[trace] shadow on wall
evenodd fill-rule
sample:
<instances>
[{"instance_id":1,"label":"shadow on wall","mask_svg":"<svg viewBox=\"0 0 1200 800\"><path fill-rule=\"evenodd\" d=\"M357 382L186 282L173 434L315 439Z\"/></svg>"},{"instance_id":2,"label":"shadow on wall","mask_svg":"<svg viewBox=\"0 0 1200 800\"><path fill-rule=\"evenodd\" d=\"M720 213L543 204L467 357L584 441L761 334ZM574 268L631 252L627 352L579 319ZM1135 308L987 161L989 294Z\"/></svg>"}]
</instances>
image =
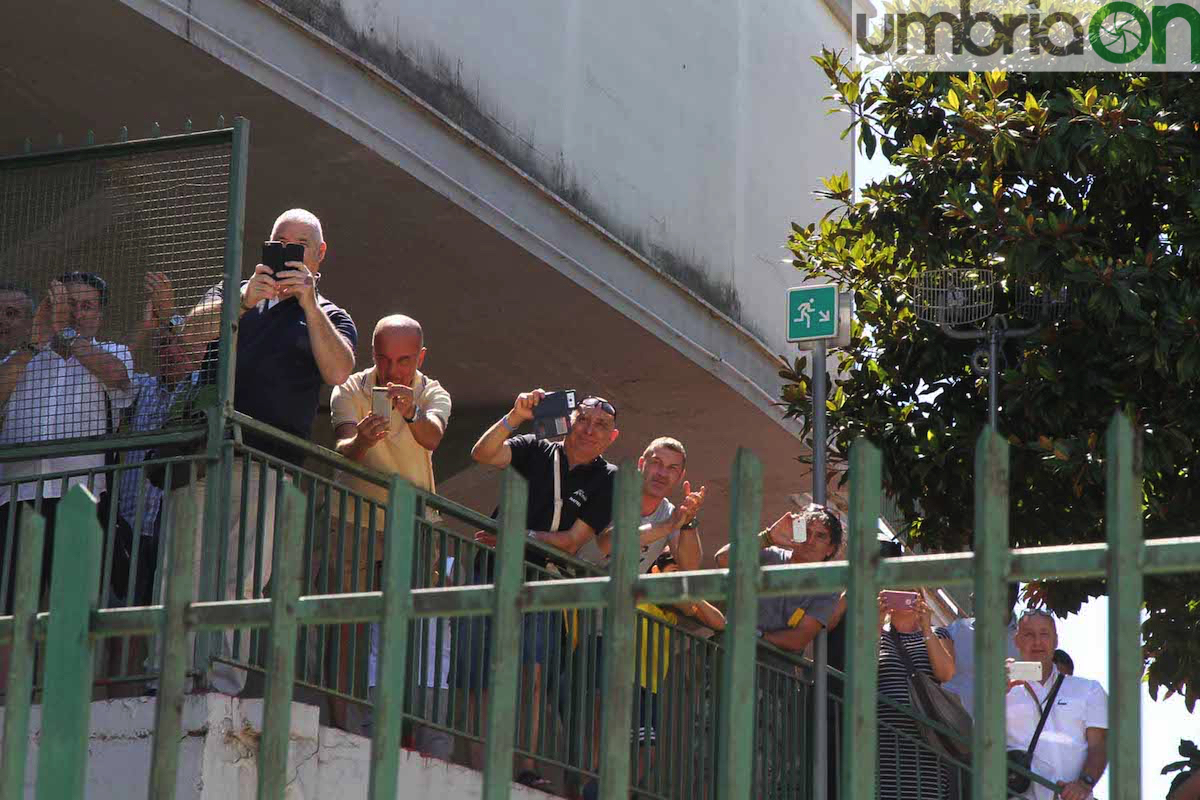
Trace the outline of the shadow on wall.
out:
<instances>
[{"instance_id":1,"label":"shadow on wall","mask_svg":"<svg viewBox=\"0 0 1200 800\"><path fill-rule=\"evenodd\" d=\"M656 269L679 283L765 342L766 338L744 318L736 289L731 282L713 280L703 264L646 241L642 232L616 222L589 196L560 153L552 157L538 151L532 142L482 110L478 99L462 83L461 74L449 57L432 49L427 67L399 49L387 46L351 25L340 0L269 0L277 9L320 33L372 64L561 200L648 261Z\"/></svg>"}]
</instances>

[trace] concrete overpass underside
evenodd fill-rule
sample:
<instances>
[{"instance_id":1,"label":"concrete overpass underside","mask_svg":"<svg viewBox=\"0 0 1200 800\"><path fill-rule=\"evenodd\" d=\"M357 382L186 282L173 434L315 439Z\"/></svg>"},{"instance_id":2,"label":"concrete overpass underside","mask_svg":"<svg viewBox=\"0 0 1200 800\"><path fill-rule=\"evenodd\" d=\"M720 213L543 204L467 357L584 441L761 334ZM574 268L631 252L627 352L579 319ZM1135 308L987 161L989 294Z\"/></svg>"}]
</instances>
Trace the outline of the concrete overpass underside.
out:
<instances>
[{"instance_id":1,"label":"concrete overpass underside","mask_svg":"<svg viewBox=\"0 0 1200 800\"><path fill-rule=\"evenodd\" d=\"M711 502L704 515L708 553L727 537L730 468L738 446L750 448L765 462L764 520L789 508L788 493L809 490L808 470L795 461L802 445L771 404L779 388L774 359L762 344L537 184L351 55L255 0L206 0L206 21L187 10L193 3L44 0L7 9L0 30L0 154L17 153L27 135L42 150L62 131L68 145L81 143L88 128L102 141L112 141L123 124L136 139L159 121L165 133L178 132L190 117L198 130L214 126L219 113L251 120L245 253L256 254L276 214L286 207L306 206L322 217L329 245L321 290L353 314L360 330L359 366L370 364L369 330L380 315L404 311L422 320L429 350L425 369L452 392L455 410L448 436L434 458L442 493L475 507L490 509L496 494L496 474L470 464L468 450L475 437L507 408L517 392L533 387L571 388L608 397L619 406L622 435L610 453L617 460L635 457L650 438L667 433L686 442L692 482L708 484ZM315 439L329 444L327 417L323 414Z\"/></svg>"}]
</instances>

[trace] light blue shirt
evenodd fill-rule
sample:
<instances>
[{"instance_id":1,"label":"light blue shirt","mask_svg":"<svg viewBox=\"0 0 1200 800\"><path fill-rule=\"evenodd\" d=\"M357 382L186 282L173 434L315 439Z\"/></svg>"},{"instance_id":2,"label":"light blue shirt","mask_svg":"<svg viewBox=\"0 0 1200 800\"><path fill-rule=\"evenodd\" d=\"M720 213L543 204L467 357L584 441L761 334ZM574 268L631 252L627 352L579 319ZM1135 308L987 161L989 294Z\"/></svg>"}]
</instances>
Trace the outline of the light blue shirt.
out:
<instances>
[{"instance_id":1,"label":"light blue shirt","mask_svg":"<svg viewBox=\"0 0 1200 800\"><path fill-rule=\"evenodd\" d=\"M967 711L973 716L975 664L974 657L975 618L957 619L947 627L955 648L955 673L953 678L942 685L946 689L958 695ZM1019 658L1014 639L1017 628L1015 617L1008 625L1009 634L1006 641L1007 647L1007 657L1015 659Z\"/></svg>"}]
</instances>

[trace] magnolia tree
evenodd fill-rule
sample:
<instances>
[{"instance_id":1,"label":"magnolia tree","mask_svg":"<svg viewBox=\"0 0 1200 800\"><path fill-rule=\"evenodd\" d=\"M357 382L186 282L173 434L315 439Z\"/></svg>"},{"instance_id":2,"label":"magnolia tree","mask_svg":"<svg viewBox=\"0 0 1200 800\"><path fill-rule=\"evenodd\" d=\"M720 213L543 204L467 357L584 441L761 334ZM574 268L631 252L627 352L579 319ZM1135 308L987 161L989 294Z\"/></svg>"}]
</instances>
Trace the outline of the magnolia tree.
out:
<instances>
[{"instance_id":1,"label":"magnolia tree","mask_svg":"<svg viewBox=\"0 0 1200 800\"><path fill-rule=\"evenodd\" d=\"M884 450L886 484L914 542L932 550L969 550L973 523L973 444L988 418L987 381L970 368L974 342L956 340L918 318L915 288L926 271L956 268L993 269L997 309L1003 312L1019 290L1068 301L1034 335L1005 344L998 384L1000 433L1010 442L1012 546L1061 545L1105 540L1105 429L1118 408L1142 428L1145 534L1149 538L1200 534L1200 79L1188 74L1006 74L892 73L871 79L829 50L815 59L830 80L835 111L845 112L863 153L885 157L895 173L854 193L846 174L826 179L823 194L834 207L819 224L795 228L789 242L798 270L837 281L854 293L856 318L827 407L834 459L846 459L853 440L865 435ZM1191 710L1200 691L1200 586L1193 576L1146 578L1144 639L1151 693L1182 691ZM1030 598L1064 614L1106 590L1102 581L1044 581L1031 585ZM803 357L786 365L783 399L791 416L810 421L810 382Z\"/></svg>"}]
</instances>

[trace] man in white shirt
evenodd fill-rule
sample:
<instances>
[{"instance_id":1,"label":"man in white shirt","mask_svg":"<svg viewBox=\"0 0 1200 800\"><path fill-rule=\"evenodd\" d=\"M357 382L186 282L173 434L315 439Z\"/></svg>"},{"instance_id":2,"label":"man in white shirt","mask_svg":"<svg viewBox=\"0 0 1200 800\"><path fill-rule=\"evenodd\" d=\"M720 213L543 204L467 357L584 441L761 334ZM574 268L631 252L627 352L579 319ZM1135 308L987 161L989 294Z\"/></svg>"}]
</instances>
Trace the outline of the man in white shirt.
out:
<instances>
[{"instance_id":1,"label":"man in white shirt","mask_svg":"<svg viewBox=\"0 0 1200 800\"><path fill-rule=\"evenodd\" d=\"M0 365L0 445L44 443L64 439L102 436L114 430L116 413L131 403L132 356L127 346L96 340L108 298L107 284L95 273L71 272L53 281L33 318L28 340L9 354ZM9 596L4 599L6 612L11 609L13 568L17 546L7 541L10 522L15 535L17 520L9 518L14 501L24 508L36 503L47 521L42 588L49 586L54 512L66 488L61 480L46 480L39 495L36 477L75 470L83 474L70 477L67 485L85 484L98 496L105 488L105 473L87 474L105 466L105 454L100 448L94 453L0 464L0 553L8 552Z\"/></svg>"},{"instance_id":2,"label":"man in white shirt","mask_svg":"<svg viewBox=\"0 0 1200 800\"><path fill-rule=\"evenodd\" d=\"M1021 796L1030 800L1086 800L1107 766L1106 739L1108 725L1106 693L1096 681L1074 676L1062 676L1062 684L1033 753L1031 771L1058 784L1058 793L1035 783ZM1008 750L1027 749L1035 731L1047 700L1060 673L1052 661L1058 640L1054 618L1046 611L1036 609L1025 612L1018 625L1016 643L1021 661L1036 661L1042 664L1042 681L1012 682L1006 697L1007 743Z\"/></svg>"}]
</instances>

